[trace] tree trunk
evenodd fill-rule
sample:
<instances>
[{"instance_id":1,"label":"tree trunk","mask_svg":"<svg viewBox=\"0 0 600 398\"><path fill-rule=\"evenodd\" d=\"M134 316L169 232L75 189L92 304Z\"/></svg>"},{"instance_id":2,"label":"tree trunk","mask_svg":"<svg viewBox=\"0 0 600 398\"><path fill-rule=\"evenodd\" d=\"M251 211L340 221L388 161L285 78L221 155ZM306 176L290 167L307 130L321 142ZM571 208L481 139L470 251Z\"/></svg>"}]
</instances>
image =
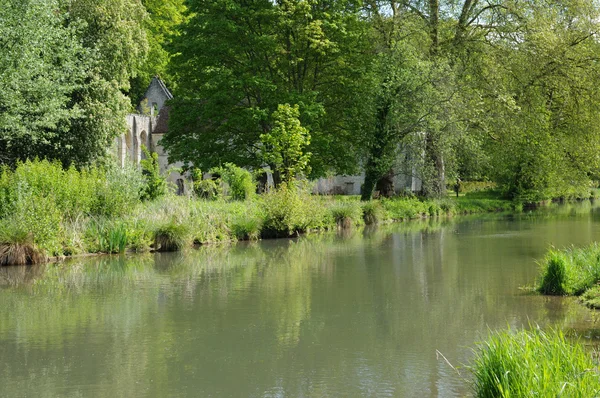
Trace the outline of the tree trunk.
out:
<instances>
[{"instance_id":1,"label":"tree trunk","mask_svg":"<svg viewBox=\"0 0 600 398\"><path fill-rule=\"evenodd\" d=\"M388 172L384 176L380 178L376 185L376 190L380 192L380 196L389 198L394 196L395 192L394 181L394 176L395 174L393 168L390 168Z\"/></svg>"},{"instance_id":2,"label":"tree trunk","mask_svg":"<svg viewBox=\"0 0 600 398\"><path fill-rule=\"evenodd\" d=\"M425 151L426 161L434 167L433 173L429 176L430 180L428 181L423 181L423 192L426 197L431 198L438 198L446 195L445 170L445 166L442 152L440 148L438 138L431 133L427 133L426 138L426 144Z\"/></svg>"}]
</instances>

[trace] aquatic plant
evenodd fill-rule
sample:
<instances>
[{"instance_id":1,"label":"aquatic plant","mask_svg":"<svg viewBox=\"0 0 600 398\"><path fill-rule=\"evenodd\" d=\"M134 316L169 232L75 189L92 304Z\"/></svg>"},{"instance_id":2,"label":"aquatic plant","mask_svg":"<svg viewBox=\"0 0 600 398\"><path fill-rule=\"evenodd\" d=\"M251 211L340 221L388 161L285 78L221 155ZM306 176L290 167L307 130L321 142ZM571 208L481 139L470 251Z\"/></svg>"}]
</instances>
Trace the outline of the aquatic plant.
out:
<instances>
[{"instance_id":1,"label":"aquatic plant","mask_svg":"<svg viewBox=\"0 0 600 398\"><path fill-rule=\"evenodd\" d=\"M560 330L543 331L538 328L518 332L506 331L491 334L487 341L479 345L475 352L476 356L472 367L474 395L479 398L538 397L595 397L600 393L600 374L590 354L577 342L571 343Z\"/></svg>"}]
</instances>

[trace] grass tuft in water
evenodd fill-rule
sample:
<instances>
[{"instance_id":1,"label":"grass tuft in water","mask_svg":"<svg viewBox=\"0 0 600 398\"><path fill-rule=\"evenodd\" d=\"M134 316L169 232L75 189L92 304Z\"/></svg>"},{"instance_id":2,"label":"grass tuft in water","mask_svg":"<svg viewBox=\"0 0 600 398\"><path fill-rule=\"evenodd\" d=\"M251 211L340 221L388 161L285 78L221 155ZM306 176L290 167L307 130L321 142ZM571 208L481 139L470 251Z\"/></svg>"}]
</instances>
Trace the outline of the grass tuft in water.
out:
<instances>
[{"instance_id":1,"label":"grass tuft in water","mask_svg":"<svg viewBox=\"0 0 600 398\"><path fill-rule=\"evenodd\" d=\"M186 225L173 222L169 222L158 227L154 232L154 249L158 251L178 251L188 245L188 230Z\"/></svg>"},{"instance_id":2,"label":"grass tuft in water","mask_svg":"<svg viewBox=\"0 0 600 398\"><path fill-rule=\"evenodd\" d=\"M45 253L36 246L32 234L13 226L5 225L0 228L0 266L7 265L28 265L41 263L47 260Z\"/></svg>"},{"instance_id":3,"label":"grass tuft in water","mask_svg":"<svg viewBox=\"0 0 600 398\"><path fill-rule=\"evenodd\" d=\"M530 331L520 331L515 333L507 331L492 334L487 341L477 347L474 365L471 369L474 377L473 384L474 395L479 398L538 397L595 397L600 393L600 375L591 355L578 343L569 342L561 331L555 330L544 332L538 328Z\"/></svg>"},{"instance_id":4,"label":"grass tuft in water","mask_svg":"<svg viewBox=\"0 0 600 398\"><path fill-rule=\"evenodd\" d=\"M359 225L363 223L363 212L360 203L347 201L345 202L341 202L337 204L330 209L332 216L336 223L338 227L346 229L350 228L354 225Z\"/></svg>"},{"instance_id":5,"label":"grass tuft in water","mask_svg":"<svg viewBox=\"0 0 600 398\"><path fill-rule=\"evenodd\" d=\"M584 248L577 248L573 247L562 250L551 249L546 256L543 263L542 273L538 287L538 291L543 294L556 295L561 295L565 294L579 296L600 282L600 244L594 243Z\"/></svg>"},{"instance_id":6,"label":"grass tuft in water","mask_svg":"<svg viewBox=\"0 0 600 398\"><path fill-rule=\"evenodd\" d=\"M538 289L540 293L548 295L563 295L567 294L567 257L562 253L552 249L547 255L545 261L545 269L542 276L540 284Z\"/></svg>"}]
</instances>

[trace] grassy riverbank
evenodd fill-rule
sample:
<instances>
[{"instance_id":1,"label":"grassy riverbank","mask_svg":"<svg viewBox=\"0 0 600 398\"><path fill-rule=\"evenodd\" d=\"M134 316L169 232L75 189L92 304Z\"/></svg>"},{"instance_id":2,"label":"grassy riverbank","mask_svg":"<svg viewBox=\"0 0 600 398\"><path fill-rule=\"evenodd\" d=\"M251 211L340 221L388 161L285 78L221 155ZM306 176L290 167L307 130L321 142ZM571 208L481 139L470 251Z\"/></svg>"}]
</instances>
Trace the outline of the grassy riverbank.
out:
<instances>
[{"instance_id":1,"label":"grassy riverbank","mask_svg":"<svg viewBox=\"0 0 600 398\"><path fill-rule=\"evenodd\" d=\"M474 377L473 384L474 395L479 398L516 397L529 397L533 396L546 397L596 397L600 392L600 374L591 354L585 350L581 344L568 341L562 332L557 330L543 331L539 329L529 331L525 330L514 333L509 331L492 334L486 342L478 347L472 372Z\"/></svg>"},{"instance_id":2,"label":"grassy riverbank","mask_svg":"<svg viewBox=\"0 0 600 398\"><path fill-rule=\"evenodd\" d=\"M153 200L142 201L140 194L144 186L144 178L138 170L108 166L79 171L73 169L63 170L60 164L43 161L21 163L14 172L5 168L0 175L0 265L42 262L52 257L91 253L113 253L154 250L165 251L178 250L191 245L227 241L296 236L300 234L337 228L348 228L368 224L387 223L447 215L520 210L519 206L509 201L472 195L438 200L421 200L416 197L374 200L369 202L360 202L357 197L335 197L310 195L307 189L285 187L260 195L249 195L243 202L224 195L213 200L165 195Z\"/></svg>"},{"instance_id":3,"label":"grassy riverbank","mask_svg":"<svg viewBox=\"0 0 600 398\"><path fill-rule=\"evenodd\" d=\"M583 303L592 308L600 309L600 244L594 243L586 247L580 248L571 247L564 250L550 249L543 261L541 276L536 288L540 293L548 295L567 295L578 296Z\"/></svg>"}]
</instances>

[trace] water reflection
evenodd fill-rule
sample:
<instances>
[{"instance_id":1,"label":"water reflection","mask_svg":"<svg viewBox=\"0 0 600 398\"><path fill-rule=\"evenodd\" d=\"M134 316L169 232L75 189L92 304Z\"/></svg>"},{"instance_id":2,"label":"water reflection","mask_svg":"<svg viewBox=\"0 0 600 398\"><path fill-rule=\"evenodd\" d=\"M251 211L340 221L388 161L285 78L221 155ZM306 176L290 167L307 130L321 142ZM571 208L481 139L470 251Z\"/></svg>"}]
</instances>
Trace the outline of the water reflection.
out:
<instances>
[{"instance_id":1,"label":"water reflection","mask_svg":"<svg viewBox=\"0 0 600 398\"><path fill-rule=\"evenodd\" d=\"M469 390L463 379L435 353L439 349L455 366L469 361L473 344L484 337L488 330L536 323L562 326L582 331L599 329L588 311L572 300L526 295L519 287L533 282L538 270L535 262L550 245L584 244L599 237L597 208L584 203L515 216L491 215L483 217L431 220L286 240L256 242L220 247L206 247L181 253L87 258L56 265L0 268L0 396L21 396L462 396Z\"/></svg>"}]
</instances>

